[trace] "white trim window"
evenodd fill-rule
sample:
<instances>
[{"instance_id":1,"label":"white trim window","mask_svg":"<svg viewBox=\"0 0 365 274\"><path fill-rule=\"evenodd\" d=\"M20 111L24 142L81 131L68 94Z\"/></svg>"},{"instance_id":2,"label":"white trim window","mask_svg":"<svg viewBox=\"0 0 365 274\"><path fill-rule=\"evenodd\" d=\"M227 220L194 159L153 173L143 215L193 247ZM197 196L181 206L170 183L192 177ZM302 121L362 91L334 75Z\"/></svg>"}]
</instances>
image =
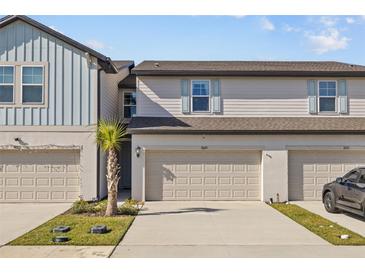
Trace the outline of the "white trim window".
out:
<instances>
[{"instance_id":1,"label":"white trim window","mask_svg":"<svg viewBox=\"0 0 365 274\"><path fill-rule=\"evenodd\" d=\"M129 118L133 117L136 113L136 92L134 91L125 91L123 96L124 114L124 118Z\"/></svg>"},{"instance_id":2,"label":"white trim window","mask_svg":"<svg viewBox=\"0 0 365 274\"><path fill-rule=\"evenodd\" d=\"M44 66L22 66L22 104L44 104Z\"/></svg>"},{"instance_id":3,"label":"white trim window","mask_svg":"<svg viewBox=\"0 0 365 274\"><path fill-rule=\"evenodd\" d=\"M210 112L210 81L208 80L192 80L191 83L191 98L192 112Z\"/></svg>"},{"instance_id":4,"label":"white trim window","mask_svg":"<svg viewBox=\"0 0 365 274\"><path fill-rule=\"evenodd\" d=\"M318 84L318 98L319 112L336 112L337 110L337 82L335 81L319 81Z\"/></svg>"},{"instance_id":5,"label":"white trim window","mask_svg":"<svg viewBox=\"0 0 365 274\"><path fill-rule=\"evenodd\" d=\"M13 66L0 66L0 104L13 104L14 102L14 88L15 70Z\"/></svg>"}]
</instances>

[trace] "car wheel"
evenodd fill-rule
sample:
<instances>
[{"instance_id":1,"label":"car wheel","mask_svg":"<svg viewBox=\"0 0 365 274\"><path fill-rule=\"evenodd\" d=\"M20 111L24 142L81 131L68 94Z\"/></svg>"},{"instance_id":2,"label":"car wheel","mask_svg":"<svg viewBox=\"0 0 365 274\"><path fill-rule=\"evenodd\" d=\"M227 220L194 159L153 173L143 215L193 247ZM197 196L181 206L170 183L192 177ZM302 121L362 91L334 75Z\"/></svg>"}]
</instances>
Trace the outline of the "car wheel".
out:
<instances>
[{"instance_id":1,"label":"car wheel","mask_svg":"<svg viewBox=\"0 0 365 274\"><path fill-rule=\"evenodd\" d=\"M334 192L328 191L324 196L324 206L327 212L334 213L335 213L339 212L335 205L335 197L333 193Z\"/></svg>"}]
</instances>

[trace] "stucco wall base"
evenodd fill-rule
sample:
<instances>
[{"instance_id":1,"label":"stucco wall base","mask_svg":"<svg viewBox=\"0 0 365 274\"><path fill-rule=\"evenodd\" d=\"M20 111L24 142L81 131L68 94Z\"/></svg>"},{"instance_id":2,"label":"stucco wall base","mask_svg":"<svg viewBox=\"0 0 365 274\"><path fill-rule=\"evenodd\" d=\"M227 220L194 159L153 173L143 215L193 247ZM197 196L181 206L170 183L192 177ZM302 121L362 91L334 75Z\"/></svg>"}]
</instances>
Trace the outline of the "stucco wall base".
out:
<instances>
[{"instance_id":1,"label":"stucco wall base","mask_svg":"<svg viewBox=\"0 0 365 274\"><path fill-rule=\"evenodd\" d=\"M288 201L288 150L264 150L262 151L261 174L262 185L261 200L264 201L269 201L271 197L275 201L279 200L280 201Z\"/></svg>"},{"instance_id":2,"label":"stucco wall base","mask_svg":"<svg viewBox=\"0 0 365 274\"><path fill-rule=\"evenodd\" d=\"M200 150L203 145L205 149L220 150L258 150L262 152L262 162L261 173L262 177L261 196L262 201L266 201L272 198L276 201L276 194L279 194L280 201L284 201L288 199L288 152L291 150L331 150L352 149L356 150L365 149L365 136L359 135L228 135L139 135L132 135L132 198L139 200L144 200L145 194L145 152L151 150ZM139 157L136 156L136 148L141 147L141 152Z\"/></svg>"}]
</instances>

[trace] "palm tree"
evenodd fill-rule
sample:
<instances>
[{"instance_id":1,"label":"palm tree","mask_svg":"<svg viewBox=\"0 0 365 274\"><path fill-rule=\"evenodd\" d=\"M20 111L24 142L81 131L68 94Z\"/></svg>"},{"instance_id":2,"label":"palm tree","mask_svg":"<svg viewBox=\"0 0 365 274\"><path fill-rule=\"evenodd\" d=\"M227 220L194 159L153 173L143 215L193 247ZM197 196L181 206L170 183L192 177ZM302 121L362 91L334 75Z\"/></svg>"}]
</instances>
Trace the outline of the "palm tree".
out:
<instances>
[{"instance_id":1,"label":"palm tree","mask_svg":"<svg viewBox=\"0 0 365 274\"><path fill-rule=\"evenodd\" d=\"M108 195L107 208L105 214L107 216L112 216L117 214L117 199L119 175L120 167L118 163L117 153L119 150L121 145L122 139L126 134L126 126L117 119L113 119L109 120L100 120L97 126L96 141L99 146L107 153L107 183Z\"/></svg>"}]
</instances>

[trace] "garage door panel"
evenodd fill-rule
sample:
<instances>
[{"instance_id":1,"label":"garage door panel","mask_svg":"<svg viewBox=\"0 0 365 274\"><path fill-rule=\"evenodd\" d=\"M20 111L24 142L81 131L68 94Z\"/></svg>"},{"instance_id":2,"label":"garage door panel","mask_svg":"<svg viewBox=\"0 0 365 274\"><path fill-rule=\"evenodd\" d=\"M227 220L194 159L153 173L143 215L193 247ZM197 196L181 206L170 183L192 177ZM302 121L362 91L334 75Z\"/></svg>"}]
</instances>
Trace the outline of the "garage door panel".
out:
<instances>
[{"instance_id":1,"label":"garage door panel","mask_svg":"<svg viewBox=\"0 0 365 274\"><path fill-rule=\"evenodd\" d=\"M165 152L147 152L146 163L146 200L243 200L247 199L254 200L258 200L260 193L260 151L224 152L167 151Z\"/></svg>"},{"instance_id":2,"label":"garage door panel","mask_svg":"<svg viewBox=\"0 0 365 274\"><path fill-rule=\"evenodd\" d=\"M31 191L22 191L20 192L21 196L21 199L24 200L28 200L30 201L34 199L34 193Z\"/></svg>"},{"instance_id":3,"label":"garage door panel","mask_svg":"<svg viewBox=\"0 0 365 274\"><path fill-rule=\"evenodd\" d=\"M74 190L76 191L67 191L66 194L66 199L70 201L75 201L77 198L78 200L78 198L80 194L79 190Z\"/></svg>"},{"instance_id":4,"label":"garage door panel","mask_svg":"<svg viewBox=\"0 0 365 274\"><path fill-rule=\"evenodd\" d=\"M19 192L17 191L5 191L4 194L5 200L18 200L19 196Z\"/></svg>"},{"instance_id":5,"label":"garage door panel","mask_svg":"<svg viewBox=\"0 0 365 274\"><path fill-rule=\"evenodd\" d=\"M0 154L0 165L1 169L0 178L0 194L0 202L68 202L75 201L78 197L80 193L80 189L79 160L80 156L78 151L33 151L29 152L19 151L2 151Z\"/></svg>"},{"instance_id":6,"label":"garage door panel","mask_svg":"<svg viewBox=\"0 0 365 274\"><path fill-rule=\"evenodd\" d=\"M35 181L34 178L21 178L21 186L24 187L31 187L35 185Z\"/></svg>"},{"instance_id":7,"label":"garage door panel","mask_svg":"<svg viewBox=\"0 0 365 274\"><path fill-rule=\"evenodd\" d=\"M9 186L9 187L13 186L17 186L19 185L18 178L5 178L5 186Z\"/></svg>"},{"instance_id":8,"label":"garage door panel","mask_svg":"<svg viewBox=\"0 0 365 274\"><path fill-rule=\"evenodd\" d=\"M78 187L80 185L80 181L79 178L66 178L66 186L74 186Z\"/></svg>"},{"instance_id":9,"label":"garage door panel","mask_svg":"<svg viewBox=\"0 0 365 274\"><path fill-rule=\"evenodd\" d=\"M37 165L36 168L38 173L46 173L50 172L50 167L49 165L45 165L39 164L41 165Z\"/></svg>"},{"instance_id":10,"label":"garage door panel","mask_svg":"<svg viewBox=\"0 0 365 274\"><path fill-rule=\"evenodd\" d=\"M365 162L365 151L341 150L330 150L326 151L289 151L289 200L321 200L322 191L323 185L336 179L337 177L342 176L352 169L359 166L363 166Z\"/></svg>"}]
</instances>

